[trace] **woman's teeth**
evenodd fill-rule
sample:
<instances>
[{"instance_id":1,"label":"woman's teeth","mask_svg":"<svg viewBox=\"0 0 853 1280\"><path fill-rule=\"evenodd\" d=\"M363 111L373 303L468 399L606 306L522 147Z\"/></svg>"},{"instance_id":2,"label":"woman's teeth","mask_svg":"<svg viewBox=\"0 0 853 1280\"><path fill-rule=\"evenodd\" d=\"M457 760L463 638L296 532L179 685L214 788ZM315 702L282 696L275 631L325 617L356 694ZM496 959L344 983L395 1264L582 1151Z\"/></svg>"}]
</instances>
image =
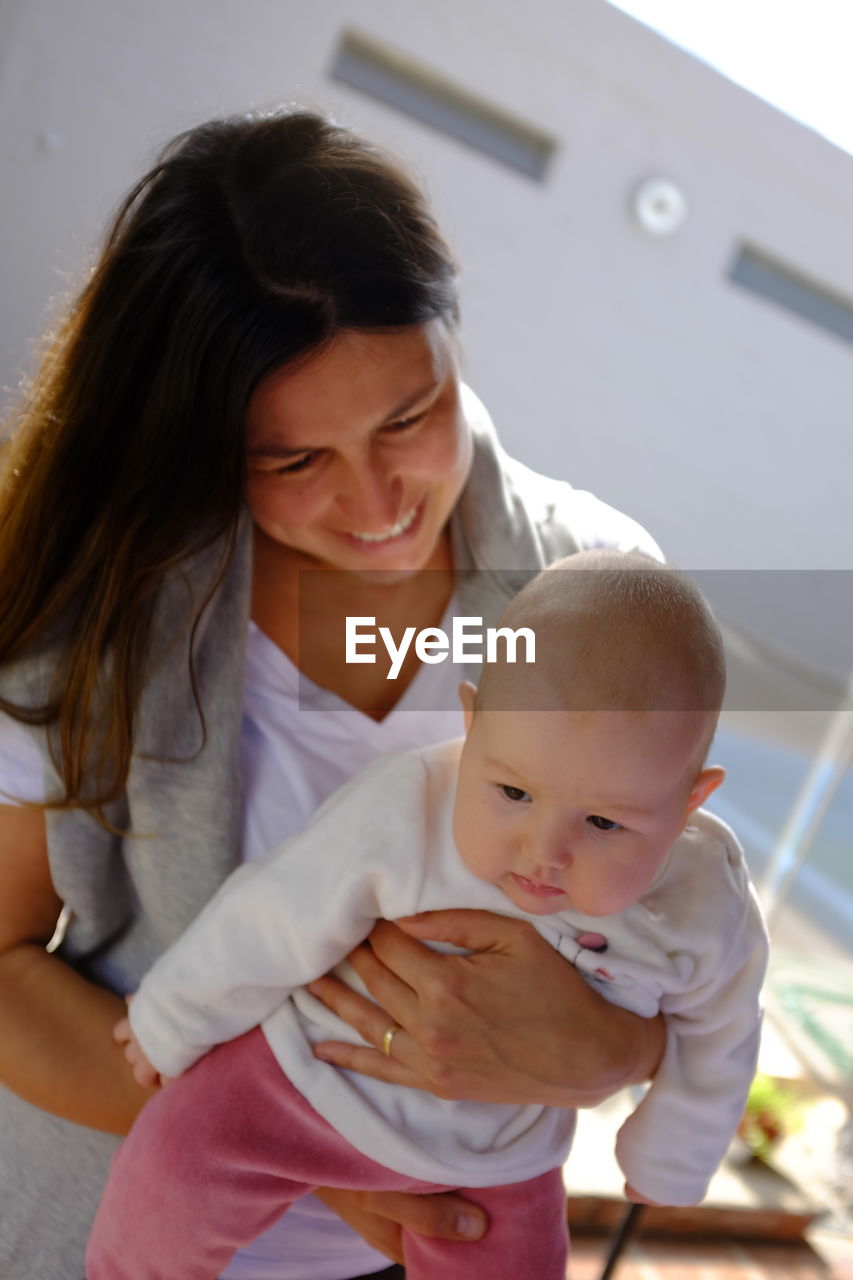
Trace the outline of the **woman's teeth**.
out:
<instances>
[{"instance_id":1,"label":"woman's teeth","mask_svg":"<svg viewBox=\"0 0 853 1280\"><path fill-rule=\"evenodd\" d=\"M380 533L365 533L355 532L351 535L359 540L372 543L383 542L398 537L410 527L414 520L418 510L417 506L412 509L396 523L388 529Z\"/></svg>"}]
</instances>

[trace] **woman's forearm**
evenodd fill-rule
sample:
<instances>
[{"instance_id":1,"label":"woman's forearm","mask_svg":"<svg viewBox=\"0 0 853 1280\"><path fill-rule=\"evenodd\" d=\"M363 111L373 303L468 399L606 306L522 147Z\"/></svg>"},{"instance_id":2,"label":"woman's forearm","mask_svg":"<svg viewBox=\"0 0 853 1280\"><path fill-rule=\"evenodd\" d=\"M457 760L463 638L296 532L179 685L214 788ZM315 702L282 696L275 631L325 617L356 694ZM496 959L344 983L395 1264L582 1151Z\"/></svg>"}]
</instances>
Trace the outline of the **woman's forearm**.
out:
<instances>
[{"instance_id":1,"label":"woman's forearm","mask_svg":"<svg viewBox=\"0 0 853 1280\"><path fill-rule=\"evenodd\" d=\"M136 1086L119 1048L112 1039L112 1027L125 1011L124 1002L117 996L89 982L38 944L27 943L12 948L0 955L0 1082L13 1092L37 1106L76 1123L115 1134L125 1134L152 1091Z\"/></svg>"}]
</instances>

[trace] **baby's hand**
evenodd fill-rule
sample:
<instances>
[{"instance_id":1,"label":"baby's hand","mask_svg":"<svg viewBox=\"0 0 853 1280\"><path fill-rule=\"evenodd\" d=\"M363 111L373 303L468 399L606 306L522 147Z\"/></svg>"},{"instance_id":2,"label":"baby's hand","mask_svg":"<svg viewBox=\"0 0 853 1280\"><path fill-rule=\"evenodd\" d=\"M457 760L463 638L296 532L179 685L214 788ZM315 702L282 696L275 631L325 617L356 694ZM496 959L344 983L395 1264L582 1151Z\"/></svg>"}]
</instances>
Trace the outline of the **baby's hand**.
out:
<instances>
[{"instance_id":1,"label":"baby's hand","mask_svg":"<svg viewBox=\"0 0 853 1280\"><path fill-rule=\"evenodd\" d=\"M167 1078L161 1076L145 1054L135 1037L128 1018L124 1017L116 1024L113 1030L113 1036L116 1042L123 1047L124 1055L131 1066L134 1079L140 1085L144 1087L154 1087L167 1083Z\"/></svg>"},{"instance_id":2,"label":"baby's hand","mask_svg":"<svg viewBox=\"0 0 853 1280\"><path fill-rule=\"evenodd\" d=\"M625 1198L636 1204L656 1206L660 1203L648 1199L629 1184L625 1182L624 1191Z\"/></svg>"}]
</instances>

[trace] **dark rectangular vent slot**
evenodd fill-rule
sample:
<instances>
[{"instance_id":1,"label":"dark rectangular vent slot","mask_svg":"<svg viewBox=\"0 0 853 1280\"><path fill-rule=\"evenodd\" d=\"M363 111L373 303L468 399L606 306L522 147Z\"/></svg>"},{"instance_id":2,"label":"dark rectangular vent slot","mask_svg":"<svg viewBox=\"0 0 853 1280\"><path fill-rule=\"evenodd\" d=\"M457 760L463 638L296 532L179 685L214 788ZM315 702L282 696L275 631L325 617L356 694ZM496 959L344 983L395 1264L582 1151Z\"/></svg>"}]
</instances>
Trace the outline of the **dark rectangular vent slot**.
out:
<instances>
[{"instance_id":1,"label":"dark rectangular vent slot","mask_svg":"<svg viewBox=\"0 0 853 1280\"><path fill-rule=\"evenodd\" d=\"M748 245L742 245L729 273L729 278L735 283L853 344L853 302L833 291L828 287L810 280L791 267Z\"/></svg>"},{"instance_id":2,"label":"dark rectangular vent slot","mask_svg":"<svg viewBox=\"0 0 853 1280\"><path fill-rule=\"evenodd\" d=\"M468 145L531 178L543 181L557 144L553 137L489 102L476 96L407 54L356 32L346 32L334 57L331 73L334 78Z\"/></svg>"}]
</instances>

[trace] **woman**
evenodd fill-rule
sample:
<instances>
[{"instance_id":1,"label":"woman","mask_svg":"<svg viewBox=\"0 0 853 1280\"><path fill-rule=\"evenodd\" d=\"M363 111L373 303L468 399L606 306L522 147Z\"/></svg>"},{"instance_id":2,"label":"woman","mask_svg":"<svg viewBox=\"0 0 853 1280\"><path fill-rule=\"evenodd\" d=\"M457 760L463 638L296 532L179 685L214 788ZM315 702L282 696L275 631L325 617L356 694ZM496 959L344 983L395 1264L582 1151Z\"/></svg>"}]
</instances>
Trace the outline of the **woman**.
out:
<instances>
[{"instance_id":1,"label":"woman","mask_svg":"<svg viewBox=\"0 0 853 1280\"><path fill-rule=\"evenodd\" d=\"M62 1280L81 1271L82 1248L110 1154L144 1102L109 1035L127 994L240 858L259 855L303 824L326 795L379 752L452 736L459 728L448 667L406 665L393 683L380 666L342 662L343 618L368 615L393 631L446 624L452 612L491 614L532 570L583 545L653 546L638 527L588 496L535 476L503 456L483 408L458 385L454 264L415 187L376 149L311 113L217 120L176 139L121 207L96 270L52 344L4 457L0 534L1 790L13 800L0 814L0 1124L3 1134L0 1270L7 1280ZM323 980L317 992L361 1034L367 1047L329 1046L323 1051L351 1068L445 1095L583 1105L653 1071L661 1050L662 1028L602 1004L545 943L514 922L473 913L445 913L429 922L381 926L353 959L378 1005ZM328 1190L321 1198L383 1252L376 1253L317 1201L305 1202L229 1267L228 1277L333 1280L379 1271L399 1254L395 1223L464 1240L487 1228L479 1210L461 1197L354 1196ZM443 957L421 944L424 937L448 939L477 954Z\"/></svg>"}]
</instances>

